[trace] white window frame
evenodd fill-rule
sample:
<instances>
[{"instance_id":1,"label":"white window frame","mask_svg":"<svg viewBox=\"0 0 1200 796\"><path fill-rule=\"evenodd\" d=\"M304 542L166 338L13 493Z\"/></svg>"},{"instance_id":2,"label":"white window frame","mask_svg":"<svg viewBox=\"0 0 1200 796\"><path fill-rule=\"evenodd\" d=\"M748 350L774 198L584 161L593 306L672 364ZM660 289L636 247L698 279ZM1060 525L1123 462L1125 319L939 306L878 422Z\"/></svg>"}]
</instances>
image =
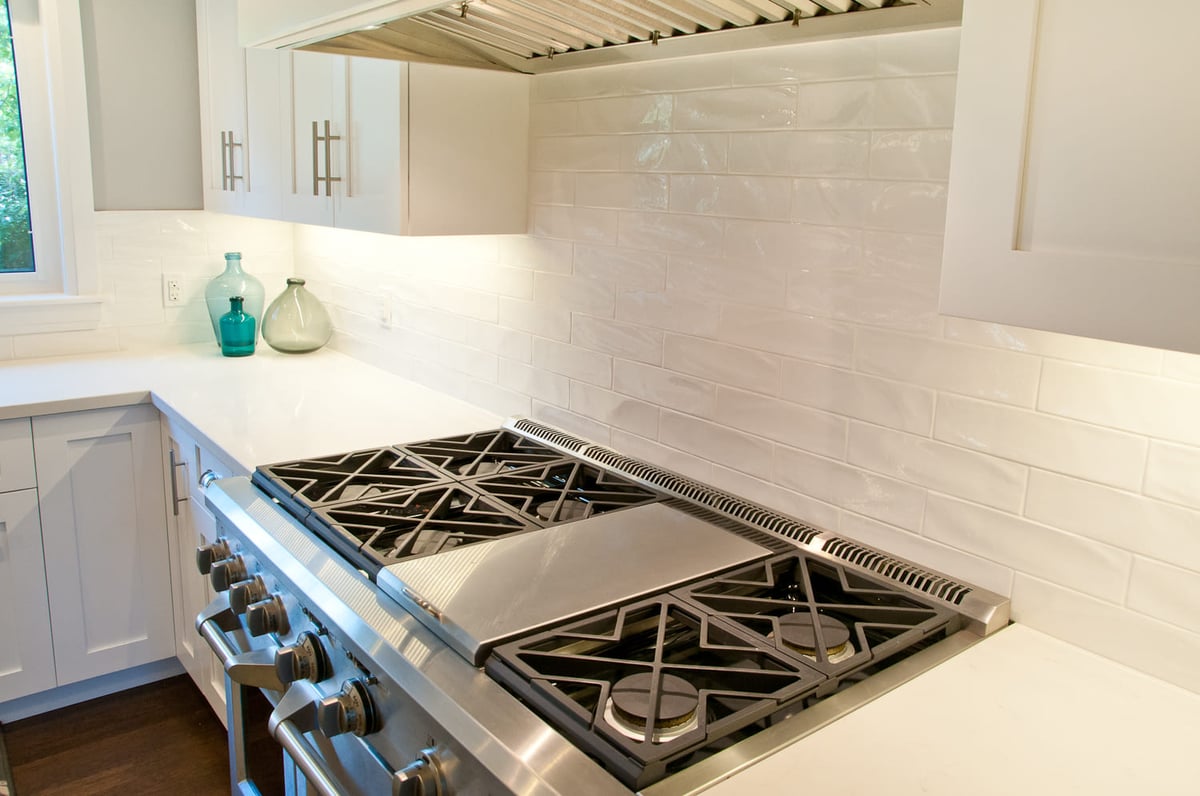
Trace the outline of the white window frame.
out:
<instances>
[{"instance_id":1,"label":"white window frame","mask_svg":"<svg viewBox=\"0 0 1200 796\"><path fill-rule=\"evenodd\" d=\"M99 296L90 146L80 10L78 0L9 0L20 96L36 269L35 274L0 274L0 335L90 329L98 327L102 300Z\"/></svg>"}]
</instances>

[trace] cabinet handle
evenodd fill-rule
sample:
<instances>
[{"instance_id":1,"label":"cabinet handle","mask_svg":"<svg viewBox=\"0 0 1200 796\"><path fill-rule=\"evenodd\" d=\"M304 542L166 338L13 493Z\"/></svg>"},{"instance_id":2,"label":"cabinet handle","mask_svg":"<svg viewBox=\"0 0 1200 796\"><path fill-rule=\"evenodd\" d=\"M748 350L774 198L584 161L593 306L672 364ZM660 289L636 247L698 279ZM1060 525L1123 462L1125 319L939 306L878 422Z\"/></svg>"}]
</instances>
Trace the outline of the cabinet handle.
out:
<instances>
[{"instance_id":1,"label":"cabinet handle","mask_svg":"<svg viewBox=\"0 0 1200 796\"><path fill-rule=\"evenodd\" d=\"M172 447L169 451L170 473L170 483L173 515L178 517L180 513L179 504L189 498L185 497L179 498L179 492L175 473L178 467L186 467L186 461L177 463L175 451Z\"/></svg>"},{"instance_id":2,"label":"cabinet handle","mask_svg":"<svg viewBox=\"0 0 1200 796\"><path fill-rule=\"evenodd\" d=\"M233 131L221 130L222 191L233 191L235 187L235 181L243 179L242 175L236 174L234 148L241 148L243 144L235 142Z\"/></svg>"},{"instance_id":3,"label":"cabinet handle","mask_svg":"<svg viewBox=\"0 0 1200 796\"><path fill-rule=\"evenodd\" d=\"M312 123L312 158L313 196L320 196L320 183L325 182L325 196L332 196L332 183L341 182L341 178L332 176L331 171L331 142L341 140L341 136L331 134L331 120L323 120L323 136L319 130L318 123L315 119ZM324 175L321 174L319 153L322 142L324 153Z\"/></svg>"},{"instance_id":4,"label":"cabinet handle","mask_svg":"<svg viewBox=\"0 0 1200 796\"><path fill-rule=\"evenodd\" d=\"M242 148L244 144L235 142L233 131L228 131L228 156L229 162L228 166L229 182L229 191L235 190L235 182L243 179L243 175L236 174L235 157L234 150Z\"/></svg>"}]
</instances>

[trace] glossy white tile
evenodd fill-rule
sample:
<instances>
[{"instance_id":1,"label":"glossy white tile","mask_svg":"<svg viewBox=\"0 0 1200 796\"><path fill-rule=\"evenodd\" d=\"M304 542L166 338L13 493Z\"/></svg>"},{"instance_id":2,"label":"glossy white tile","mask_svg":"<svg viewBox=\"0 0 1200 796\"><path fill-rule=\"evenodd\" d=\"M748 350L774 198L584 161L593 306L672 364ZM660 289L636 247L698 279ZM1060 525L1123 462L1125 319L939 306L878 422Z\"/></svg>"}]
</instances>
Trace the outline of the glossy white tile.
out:
<instances>
[{"instance_id":1,"label":"glossy white tile","mask_svg":"<svg viewBox=\"0 0 1200 796\"><path fill-rule=\"evenodd\" d=\"M1140 488L1146 455L1147 439L1067 419L993 403L943 394L939 396L934 427L934 439L1049 470L1127 489Z\"/></svg>"},{"instance_id":2,"label":"glossy white tile","mask_svg":"<svg viewBox=\"0 0 1200 796\"><path fill-rule=\"evenodd\" d=\"M715 302L734 302L783 308L785 299L786 273L783 264L771 261L743 260L736 258L713 258L686 256L671 256L668 262L667 289L674 292L708 298Z\"/></svg>"},{"instance_id":3,"label":"glossy white tile","mask_svg":"<svg viewBox=\"0 0 1200 796\"><path fill-rule=\"evenodd\" d=\"M920 130L916 131L879 131L872 134L871 141L869 175L874 179L947 180L949 175L951 132L947 130Z\"/></svg>"},{"instance_id":4,"label":"glossy white tile","mask_svg":"<svg viewBox=\"0 0 1200 796\"><path fill-rule=\"evenodd\" d=\"M929 435L934 412L934 391L922 387L801 360L788 359L783 362L781 395L786 399L812 407L916 434Z\"/></svg>"},{"instance_id":5,"label":"glossy white tile","mask_svg":"<svg viewBox=\"0 0 1200 796\"><path fill-rule=\"evenodd\" d=\"M503 327L565 342L569 341L571 332L571 313L567 309L542 307L529 301L506 298L500 298L498 308L498 323Z\"/></svg>"},{"instance_id":6,"label":"glossy white tile","mask_svg":"<svg viewBox=\"0 0 1200 796\"><path fill-rule=\"evenodd\" d=\"M565 409L534 400L532 414L534 418L595 443L603 445L609 444L611 431L609 426Z\"/></svg>"},{"instance_id":7,"label":"glossy white tile","mask_svg":"<svg viewBox=\"0 0 1200 796\"><path fill-rule=\"evenodd\" d=\"M677 411L707 417L714 416L716 404L716 388L712 383L646 364L618 360L614 362L612 387L616 391L664 407L668 407Z\"/></svg>"},{"instance_id":8,"label":"glossy white tile","mask_svg":"<svg viewBox=\"0 0 1200 796\"><path fill-rule=\"evenodd\" d=\"M712 482L713 472L712 463L706 459L667 446L655 441L629 433L620 429L612 429L612 446L617 450L634 457L639 458L675 473L707 483Z\"/></svg>"},{"instance_id":9,"label":"glossy white tile","mask_svg":"<svg viewBox=\"0 0 1200 796\"><path fill-rule=\"evenodd\" d=\"M623 171L717 173L725 171L729 160L729 135L724 133L676 133L672 134L636 135L623 136L617 139L620 147L620 166Z\"/></svg>"},{"instance_id":10,"label":"glossy white tile","mask_svg":"<svg viewBox=\"0 0 1200 796\"><path fill-rule=\"evenodd\" d=\"M1024 514L1031 519L1146 556L1200 571L1200 512L1137 494L1035 469L1031 472Z\"/></svg>"},{"instance_id":11,"label":"glossy white tile","mask_svg":"<svg viewBox=\"0 0 1200 796\"><path fill-rule=\"evenodd\" d=\"M740 305L726 305L721 310L719 327L715 336L720 341L772 353L836 365L849 366L852 357L853 335L851 327L838 322L780 310Z\"/></svg>"},{"instance_id":12,"label":"glossy white tile","mask_svg":"<svg viewBox=\"0 0 1200 796\"><path fill-rule=\"evenodd\" d=\"M799 129L860 129L870 126L872 100L875 88L873 80L843 81L807 84L798 87L797 104L797 113L794 126Z\"/></svg>"},{"instance_id":13,"label":"glossy white tile","mask_svg":"<svg viewBox=\"0 0 1200 796\"><path fill-rule=\"evenodd\" d=\"M671 253L684 253L699 254L719 252L724 233L724 219L661 213L628 211L620 213L619 246Z\"/></svg>"},{"instance_id":14,"label":"glossy white tile","mask_svg":"<svg viewBox=\"0 0 1200 796\"><path fill-rule=\"evenodd\" d=\"M879 426L855 421L850 423L847 461L852 464L946 494L952 495L1013 513L1019 513L1023 505L1029 468L1024 465L944 444L919 435L904 433Z\"/></svg>"},{"instance_id":15,"label":"glossy white tile","mask_svg":"<svg viewBox=\"0 0 1200 796\"><path fill-rule=\"evenodd\" d=\"M1033 576L1045 578L1053 582L1102 599L1120 603L1124 599L1133 556L1128 552L1005 513L934 493L930 493L921 530L924 536Z\"/></svg>"},{"instance_id":16,"label":"glossy white tile","mask_svg":"<svg viewBox=\"0 0 1200 796\"><path fill-rule=\"evenodd\" d=\"M714 419L724 425L794 447L836 459L845 459L847 423L845 418L831 413L819 411L785 400L721 386L717 390L717 406Z\"/></svg>"},{"instance_id":17,"label":"glossy white tile","mask_svg":"<svg viewBox=\"0 0 1200 796\"><path fill-rule=\"evenodd\" d=\"M1148 495L1200 509L1200 448L1151 440L1147 460L1144 490Z\"/></svg>"},{"instance_id":18,"label":"glossy white tile","mask_svg":"<svg viewBox=\"0 0 1200 796\"><path fill-rule=\"evenodd\" d=\"M668 178L664 175L612 173L581 173L576 176L575 187L575 203L580 206L604 208L643 210L666 210L668 205Z\"/></svg>"},{"instance_id":19,"label":"glossy white tile","mask_svg":"<svg viewBox=\"0 0 1200 796\"><path fill-rule=\"evenodd\" d=\"M831 530L837 527L841 512L833 505L806 496L761 479L717 465L712 468L711 484L741 498L753 501L821 529Z\"/></svg>"},{"instance_id":20,"label":"glossy white tile","mask_svg":"<svg viewBox=\"0 0 1200 796\"><path fill-rule=\"evenodd\" d=\"M735 173L819 177L865 177L869 161L870 137L869 132L851 131L772 131L768 132L739 132L731 134L729 145L729 169Z\"/></svg>"},{"instance_id":21,"label":"glossy white tile","mask_svg":"<svg viewBox=\"0 0 1200 796\"><path fill-rule=\"evenodd\" d=\"M696 376L718 384L728 385L767 394L779 394L782 362L779 356L699 338L667 333L663 346L662 364L667 369Z\"/></svg>"},{"instance_id":22,"label":"glossy white tile","mask_svg":"<svg viewBox=\"0 0 1200 796\"><path fill-rule=\"evenodd\" d=\"M561 374L575 380L579 380L605 387L612 385L612 358L608 355L595 352L575 346L542 338L533 338L533 367Z\"/></svg>"},{"instance_id":23,"label":"glossy white tile","mask_svg":"<svg viewBox=\"0 0 1200 796\"><path fill-rule=\"evenodd\" d=\"M617 296L616 315L617 320L663 330L706 337L715 337L720 323L719 309L711 301L673 292L636 291L619 291Z\"/></svg>"},{"instance_id":24,"label":"glossy white tile","mask_svg":"<svg viewBox=\"0 0 1200 796\"><path fill-rule=\"evenodd\" d=\"M759 176L720 175L675 175L670 177L670 211L723 216L729 218L743 218L767 220L781 220L789 218L791 201L791 185L789 179Z\"/></svg>"},{"instance_id":25,"label":"glossy white tile","mask_svg":"<svg viewBox=\"0 0 1200 796\"><path fill-rule=\"evenodd\" d=\"M657 329L574 313L571 320L572 324L570 341L573 345L624 359L657 365L663 362L664 332Z\"/></svg>"},{"instance_id":26,"label":"glossy white tile","mask_svg":"<svg viewBox=\"0 0 1200 796\"><path fill-rule=\"evenodd\" d=\"M934 75L936 76L883 78L877 81L872 103L872 122L874 127L898 129L913 128L951 128L953 121L956 79L954 75Z\"/></svg>"},{"instance_id":27,"label":"glossy white tile","mask_svg":"<svg viewBox=\"0 0 1200 796\"><path fill-rule=\"evenodd\" d=\"M574 246L569 242L522 235L507 235L498 237L498 261L502 266L557 273L570 273Z\"/></svg>"},{"instance_id":28,"label":"glossy white tile","mask_svg":"<svg viewBox=\"0 0 1200 796\"><path fill-rule=\"evenodd\" d=\"M510 360L502 359L499 364L499 377L498 382L500 386L531 397L543 402L565 408L569 407L570 397L570 381L566 376L550 371Z\"/></svg>"},{"instance_id":29,"label":"glossy white tile","mask_svg":"<svg viewBox=\"0 0 1200 796\"><path fill-rule=\"evenodd\" d=\"M582 100L578 102L576 116L579 133L584 135L665 131L672 129L675 117L676 98L669 94L646 94L632 97L620 97Z\"/></svg>"},{"instance_id":30,"label":"glossy white tile","mask_svg":"<svg viewBox=\"0 0 1200 796\"><path fill-rule=\"evenodd\" d=\"M1129 588L1128 607L1139 612L1174 624L1194 633L1200 633L1200 571L1193 569L1185 569L1158 561L1137 557L1134 562Z\"/></svg>"},{"instance_id":31,"label":"glossy white tile","mask_svg":"<svg viewBox=\"0 0 1200 796\"><path fill-rule=\"evenodd\" d=\"M838 80L871 76L875 70L875 43L872 37L837 41L821 41L774 48L749 50L735 53L733 57L733 79L735 84L746 85L787 82L806 82L826 80Z\"/></svg>"},{"instance_id":32,"label":"glossy white tile","mask_svg":"<svg viewBox=\"0 0 1200 796\"><path fill-rule=\"evenodd\" d=\"M607 282L619 289L662 290L666 283L667 254L658 252L649 252L613 247L576 244L574 250L574 273L579 276Z\"/></svg>"},{"instance_id":33,"label":"glossy white tile","mask_svg":"<svg viewBox=\"0 0 1200 796\"><path fill-rule=\"evenodd\" d=\"M852 466L803 451L777 445L775 453L773 481L781 485L850 511L856 512L899 527L916 531L920 526L926 495L923 489Z\"/></svg>"},{"instance_id":34,"label":"glossy white tile","mask_svg":"<svg viewBox=\"0 0 1200 796\"><path fill-rule=\"evenodd\" d=\"M1162 367L1164 352L1156 349L1072 336L1056 333L957 318L946 318L945 335L950 339L1026 352L1052 358L1118 369L1149 373L1159 373Z\"/></svg>"},{"instance_id":35,"label":"glossy white tile","mask_svg":"<svg viewBox=\"0 0 1200 796\"><path fill-rule=\"evenodd\" d=\"M659 407L655 405L634 399L627 396L577 381L570 384L570 409L579 414L644 437L656 437L658 432Z\"/></svg>"},{"instance_id":36,"label":"glossy white tile","mask_svg":"<svg viewBox=\"0 0 1200 796\"><path fill-rule=\"evenodd\" d=\"M536 304L543 307L551 307L583 312L598 317L612 317L615 309L615 288L610 284L581 276L571 276L541 272L533 274L533 297Z\"/></svg>"},{"instance_id":37,"label":"glossy white tile","mask_svg":"<svg viewBox=\"0 0 1200 796\"><path fill-rule=\"evenodd\" d=\"M677 94L675 106L675 129L685 131L768 129L791 127L796 121L796 87L785 85L760 87L748 87L690 92Z\"/></svg>"},{"instance_id":38,"label":"glossy white tile","mask_svg":"<svg viewBox=\"0 0 1200 796\"><path fill-rule=\"evenodd\" d=\"M885 35L876 38L877 73L881 75L906 75L948 73L956 72L958 63L960 30L957 26L935 30Z\"/></svg>"},{"instance_id":39,"label":"glossy white tile","mask_svg":"<svg viewBox=\"0 0 1200 796\"><path fill-rule=\"evenodd\" d=\"M531 143L530 167L535 170L607 171L616 171L620 165L620 154L619 139L608 136L535 137Z\"/></svg>"},{"instance_id":40,"label":"glossy white tile","mask_svg":"<svg viewBox=\"0 0 1200 796\"><path fill-rule=\"evenodd\" d=\"M771 474L772 444L760 438L732 430L714 423L664 409L660 418L659 441L664 444L759 478L769 478Z\"/></svg>"}]
</instances>

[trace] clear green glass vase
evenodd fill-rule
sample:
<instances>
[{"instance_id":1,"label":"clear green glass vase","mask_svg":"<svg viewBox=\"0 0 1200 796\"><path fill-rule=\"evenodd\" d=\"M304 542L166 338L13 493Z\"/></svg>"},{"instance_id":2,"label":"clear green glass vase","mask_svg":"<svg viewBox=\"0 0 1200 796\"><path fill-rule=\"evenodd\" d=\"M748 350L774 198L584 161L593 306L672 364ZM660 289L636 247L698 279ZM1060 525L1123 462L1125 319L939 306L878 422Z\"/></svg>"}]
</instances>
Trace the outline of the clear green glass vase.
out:
<instances>
[{"instance_id":1,"label":"clear green glass vase","mask_svg":"<svg viewBox=\"0 0 1200 796\"><path fill-rule=\"evenodd\" d=\"M271 348L284 353L305 353L319 349L327 343L332 334L332 324L329 314L319 300L305 288L305 280L298 278L287 278L287 288L271 302L265 314L262 326L262 338Z\"/></svg>"},{"instance_id":2,"label":"clear green glass vase","mask_svg":"<svg viewBox=\"0 0 1200 796\"><path fill-rule=\"evenodd\" d=\"M242 270L241 252L229 252L224 255L225 259L225 271L210 281L206 287L205 296L207 307L217 344L221 347L222 339L220 323L222 316L230 311L230 299L236 296L243 298L245 314L254 319L256 328L261 326L265 297L265 290L260 280Z\"/></svg>"}]
</instances>

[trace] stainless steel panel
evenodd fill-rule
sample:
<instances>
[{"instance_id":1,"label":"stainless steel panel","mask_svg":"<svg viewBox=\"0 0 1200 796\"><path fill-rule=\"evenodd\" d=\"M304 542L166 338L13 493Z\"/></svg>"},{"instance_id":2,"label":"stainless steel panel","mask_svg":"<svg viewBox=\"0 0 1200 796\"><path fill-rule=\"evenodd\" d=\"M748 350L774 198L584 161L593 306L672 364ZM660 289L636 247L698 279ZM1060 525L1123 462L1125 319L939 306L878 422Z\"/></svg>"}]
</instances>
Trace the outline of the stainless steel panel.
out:
<instances>
[{"instance_id":1,"label":"stainless steel panel","mask_svg":"<svg viewBox=\"0 0 1200 796\"><path fill-rule=\"evenodd\" d=\"M585 520L462 547L433 556L403 561L383 569L376 578L380 588L411 608L413 613L474 664L481 665L488 649L496 643L579 614L608 607L638 596L653 593L725 568L767 557L769 550L701 520L657 503L604 514Z\"/></svg>"}]
</instances>

